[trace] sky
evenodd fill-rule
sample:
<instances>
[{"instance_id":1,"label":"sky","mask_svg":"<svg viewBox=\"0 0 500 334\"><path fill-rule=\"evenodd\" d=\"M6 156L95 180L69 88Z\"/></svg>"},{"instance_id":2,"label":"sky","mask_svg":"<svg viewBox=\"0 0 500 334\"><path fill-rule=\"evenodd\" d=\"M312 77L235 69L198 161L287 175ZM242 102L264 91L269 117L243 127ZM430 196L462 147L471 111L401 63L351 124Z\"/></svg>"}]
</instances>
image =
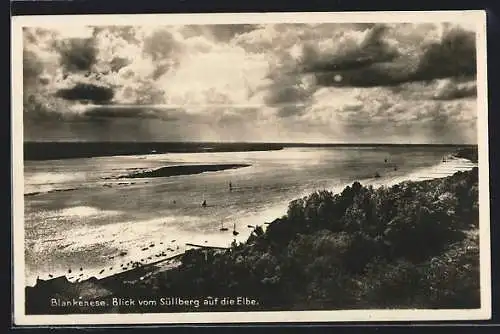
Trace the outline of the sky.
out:
<instances>
[{"instance_id":1,"label":"sky","mask_svg":"<svg viewBox=\"0 0 500 334\"><path fill-rule=\"evenodd\" d=\"M25 27L23 31L23 77L24 139L32 141L193 141L367 143L444 143L457 144L477 142L476 59L475 31L471 25L448 23L360 23L192 25L162 26L92 26L47 28Z\"/></svg>"}]
</instances>

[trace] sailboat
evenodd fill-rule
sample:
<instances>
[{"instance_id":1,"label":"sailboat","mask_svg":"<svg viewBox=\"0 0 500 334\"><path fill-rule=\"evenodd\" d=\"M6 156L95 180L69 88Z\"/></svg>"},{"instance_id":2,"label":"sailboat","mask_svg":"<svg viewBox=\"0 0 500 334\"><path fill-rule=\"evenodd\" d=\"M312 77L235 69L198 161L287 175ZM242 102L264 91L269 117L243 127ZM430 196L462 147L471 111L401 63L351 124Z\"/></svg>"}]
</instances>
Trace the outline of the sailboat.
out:
<instances>
[{"instance_id":1,"label":"sailboat","mask_svg":"<svg viewBox=\"0 0 500 334\"><path fill-rule=\"evenodd\" d=\"M220 231L227 231L228 229L226 226L225 228L223 223L221 223L221 226Z\"/></svg>"},{"instance_id":2,"label":"sailboat","mask_svg":"<svg viewBox=\"0 0 500 334\"><path fill-rule=\"evenodd\" d=\"M240 233L238 232L237 232L235 228L235 223L233 226L233 232L232 232L234 236L236 236Z\"/></svg>"}]
</instances>

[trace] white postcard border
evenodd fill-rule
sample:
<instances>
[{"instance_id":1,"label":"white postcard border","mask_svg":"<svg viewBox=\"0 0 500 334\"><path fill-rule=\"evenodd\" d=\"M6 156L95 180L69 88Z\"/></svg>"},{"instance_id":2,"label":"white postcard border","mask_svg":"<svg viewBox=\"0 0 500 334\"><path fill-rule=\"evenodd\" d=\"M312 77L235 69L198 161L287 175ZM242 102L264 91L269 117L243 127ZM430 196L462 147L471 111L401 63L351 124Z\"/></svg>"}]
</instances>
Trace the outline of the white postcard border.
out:
<instances>
[{"instance_id":1,"label":"white postcard border","mask_svg":"<svg viewBox=\"0 0 500 334\"><path fill-rule=\"evenodd\" d=\"M353 12L331 13L235 13L213 14L143 14L18 16L12 18L11 48L12 60L12 183L13 277L14 310L13 319L15 325L87 325L130 324L229 323L298 322L410 321L469 320L489 319L491 315L491 265L489 199L488 112L486 62L486 11L423 11L421 12ZM347 23L370 22L390 23L403 22L437 22L435 21L476 22L477 32L477 82L479 171L480 235L480 264L481 308L468 310L362 310L316 311L244 312L205 312L142 314L34 315L25 315L24 252L24 212L23 139L22 26L45 27L95 25L156 25L160 22L164 25L186 24L287 23Z\"/></svg>"}]
</instances>

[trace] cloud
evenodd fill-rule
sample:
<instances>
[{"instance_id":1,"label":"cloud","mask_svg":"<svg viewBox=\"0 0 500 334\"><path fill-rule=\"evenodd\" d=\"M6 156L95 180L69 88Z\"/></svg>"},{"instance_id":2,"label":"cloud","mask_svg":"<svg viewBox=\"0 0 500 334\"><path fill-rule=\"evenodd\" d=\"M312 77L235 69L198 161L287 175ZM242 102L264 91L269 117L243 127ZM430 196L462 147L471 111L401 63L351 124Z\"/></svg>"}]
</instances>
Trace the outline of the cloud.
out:
<instances>
[{"instance_id":1,"label":"cloud","mask_svg":"<svg viewBox=\"0 0 500 334\"><path fill-rule=\"evenodd\" d=\"M181 31L182 35L187 38L200 36L200 35L218 42L230 42L234 38L238 36L252 31L261 27L259 25L251 24L216 24L212 25L188 25L182 26Z\"/></svg>"},{"instance_id":2,"label":"cloud","mask_svg":"<svg viewBox=\"0 0 500 334\"><path fill-rule=\"evenodd\" d=\"M386 142L443 143L474 142L476 135L475 125L477 117L475 99L466 99L437 101L428 97L424 99L414 100L412 96L401 94L401 91L394 91L385 87L360 88L332 87L323 87L314 94L312 107L295 120L313 132L319 132L331 138L337 138L341 141L352 142Z\"/></svg>"},{"instance_id":3,"label":"cloud","mask_svg":"<svg viewBox=\"0 0 500 334\"><path fill-rule=\"evenodd\" d=\"M179 117L175 115L180 113L176 110L178 109L155 106L130 105L132 106L123 105L121 106L95 106L89 107L86 111L82 113L83 116L91 118L135 118L142 119L149 118L153 119L174 120Z\"/></svg>"},{"instance_id":4,"label":"cloud","mask_svg":"<svg viewBox=\"0 0 500 334\"><path fill-rule=\"evenodd\" d=\"M315 73L319 85L343 87L343 86L360 87L388 86L415 81L426 81L451 77L465 77L474 78L476 71L475 33L456 27L451 27L444 25L443 32L433 40L429 40L428 31L436 30L435 25L425 29L421 27L421 35L398 34L399 26L392 27L376 25L370 29L359 43L348 40L333 50L321 50L314 48L307 54L312 56L304 58L304 72L310 72ZM407 45L410 41L414 46Z\"/></svg>"},{"instance_id":5,"label":"cloud","mask_svg":"<svg viewBox=\"0 0 500 334\"><path fill-rule=\"evenodd\" d=\"M394 86L388 87L389 90L405 99L417 101L428 100L451 100L464 99L476 97L477 93L476 80L457 78L446 78L444 79L438 79L427 82L409 82Z\"/></svg>"},{"instance_id":6,"label":"cloud","mask_svg":"<svg viewBox=\"0 0 500 334\"><path fill-rule=\"evenodd\" d=\"M362 38L359 44L352 40L346 40L336 51L332 56L327 53L322 53L315 48L310 47L302 60L305 72L313 72L336 71L350 70L357 69L361 67L369 66L376 63L392 61L399 55L397 49L382 39L385 32L388 28L383 25L376 25L367 31L366 35Z\"/></svg>"},{"instance_id":7,"label":"cloud","mask_svg":"<svg viewBox=\"0 0 500 334\"><path fill-rule=\"evenodd\" d=\"M174 37L172 33L167 30L160 30L154 31L151 35L147 36L144 40L144 44L143 49L144 53L151 57L152 57L153 61L166 60L170 60L176 57L176 53L181 46L177 42Z\"/></svg>"},{"instance_id":8,"label":"cloud","mask_svg":"<svg viewBox=\"0 0 500 334\"><path fill-rule=\"evenodd\" d=\"M460 142L475 141L475 46L474 33L456 25L436 23L420 24L348 24L325 23L311 24L148 26L113 26L50 30L31 28L24 29L23 69L25 126L27 137L80 136L94 140L130 138L140 140L185 140L352 141L441 141Z\"/></svg>"},{"instance_id":9,"label":"cloud","mask_svg":"<svg viewBox=\"0 0 500 334\"><path fill-rule=\"evenodd\" d=\"M62 98L66 100L77 101L90 101L94 103L106 103L110 101L113 97L114 93L112 88L94 85L92 84L77 83L74 87L67 89L61 89L56 92L56 96Z\"/></svg>"},{"instance_id":10,"label":"cloud","mask_svg":"<svg viewBox=\"0 0 500 334\"><path fill-rule=\"evenodd\" d=\"M477 97L477 91L476 82L472 81L467 82L463 83L453 83L450 81L445 81L437 90L432 97L437 100L453 100L472 97Z\"/></svg>"},{"instance_id":11,"label":"cloud","mask_svg":"<svg viewBox=\"0 0 500 334\"><path fill-rule=\"evenodd\" d=\"M419 66L414 76L414 80L429 80L438 78L457 77L474 77L476 73L476 55L475 34L472 32L467 32L459 28L453 28L445 33L443 37L440 41L431 44L427 46L420 60Z\"/></svg>"},{"instance_id":12,"label":"cloud","mask_svg":"<svg viewBox=\"0 0 500 334\"><path fill-rule=\"evenodd\" d=\"M110 70L113 72L117 72L124 67L131 63L130 62L127 58L119 57L114 57L110 62Z\"/></svg>"},{"instance_id":13,"label":"cloud","mask_svg":"<svg viewBox=\"0 0 500 334\"><path fill-rule=\"evenodd\" d=\"M81 37L61 40L56 42L55 48L60 54L60 63L67 72L90 71L96 60L97 50L95 44L94 39L90 38L81 39Z\"/></svg>"}]
</instances>

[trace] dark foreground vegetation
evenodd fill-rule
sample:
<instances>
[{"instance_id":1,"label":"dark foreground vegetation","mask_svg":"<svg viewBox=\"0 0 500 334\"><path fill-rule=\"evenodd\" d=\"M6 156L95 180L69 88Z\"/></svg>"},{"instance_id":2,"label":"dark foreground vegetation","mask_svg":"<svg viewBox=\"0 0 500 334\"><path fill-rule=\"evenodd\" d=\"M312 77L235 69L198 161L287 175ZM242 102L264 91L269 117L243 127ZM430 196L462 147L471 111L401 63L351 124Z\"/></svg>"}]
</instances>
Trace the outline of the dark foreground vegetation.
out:
<instances>
[{"instance_id":1,"label":"dark foreground vegetation","mask_svg":"<svg viewBox=\"0 0 500 334\"><path fill-rule=\"evenodd\" d=\"M287 215L273 222L265 232L258 228L245 244L233 245L232 249L222 254L208 253L208 258L200 251L190 251L185 256L182 265L172 272L160 274L149 286L145 284L143 294L153 287L157 294L171 294L173 290L177 295L193 297L214 296L247 296L259 301L263 309L291 309L296 310L317 309L387 308L479 308L479 253L477 232L478 226L478 205L477 168L470 172L459 172L449 178L420 182L407 182L388 188L375 189L355 183L337 195L324 191L314 193L307 197L290 203Z\"/></svg>"},{"instance_id":2,"label":"dark foreground vegetation","mask_svg":"<svg viewBox=\"0 0 500 334\"><path fill-rule=\"evenodd\" d=\"M56 289L27 288L27 313L112 312L173 312L186 311L303 310L379 308L480 308L478 217L478 171L475 167L472 171L456 173L452 176L428 181L406 182L390 187L374 189L355 182L338 194L321 191L291 202L286 215L270 223L266 231L257 226L245 244L234 244L226 251L204 249L192 250L185 253L179 266L174 269L157 273L146 279L127 283L120 281L104 285L95 280L91 288L67 283ZM104 298L109 305L104 308L77 307L73 308L49 307L49 298L77 298L86 292L85 298ZM111 297L157 300L156 306L112 306ZM200 302L199 306L160 305L161 297L176 297ZM237 300L237 296L256 301L254 305L241 305L242 298L232 306L221 305L222 298ZM220 299L210 305L202 305L209 296Z\"/></svg>"}]
</instances>

